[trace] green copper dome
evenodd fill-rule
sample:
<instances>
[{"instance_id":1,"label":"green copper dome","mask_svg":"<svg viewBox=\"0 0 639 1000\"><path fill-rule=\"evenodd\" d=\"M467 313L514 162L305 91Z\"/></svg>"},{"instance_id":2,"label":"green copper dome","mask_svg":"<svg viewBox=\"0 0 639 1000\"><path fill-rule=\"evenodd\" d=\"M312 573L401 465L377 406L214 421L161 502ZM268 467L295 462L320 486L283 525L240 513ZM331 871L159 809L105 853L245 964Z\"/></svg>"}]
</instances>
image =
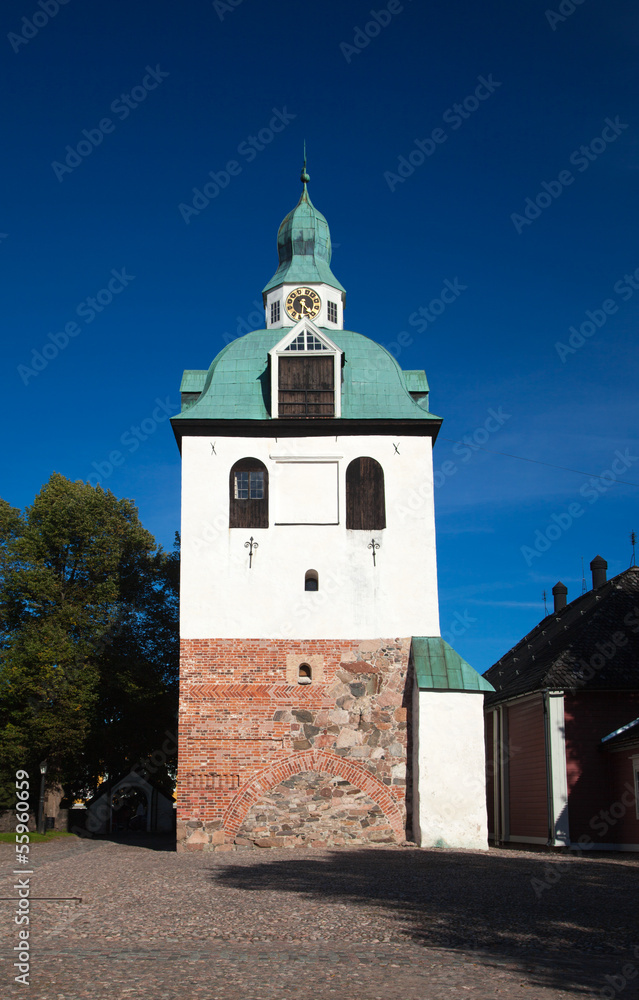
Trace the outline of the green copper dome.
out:
<instances>
[{"instance_id":1,"label":"green copper dome","mask_svg":"<svg viewBox=\"0 0 639 1000\"><path fill-rule=\"evenodd\" d=\"M332 252L329 227L325 218L313 205L308 195L307 182L310 179L305 165L302 174L303 190L297 205L285 218L279 227L277 243L278 247L279 266L273 277L263 289L263 294L283 283L304 284L311 282L321 282L341 291L345 296L345 290L333 274L330 267Z\"/></svg>"},{"instance_id":2,"label":"green copper dome","mask_svg":"<svg viewBox=\"0 0 639 1000\"><path fill-rule=\"evenodd\" d=\"M186 371L182 380L183 406L181 413L171 419L176 430L182 421L270 420L276 425L279 419L271 417L269 353L287 333L287 329L259 329L235 340L221 350L207 371ZM341 420L391 420L416 421L439 426L440 418L429 412L423 403L428 389L425 373L410 371L408 380L395 359L387 349L356 331L319 329L344 352L341 389ZM410 393L418 376L422 404ZM300 426L308 426L308 422L302 421Z\"/></svg>"}]
</instances>

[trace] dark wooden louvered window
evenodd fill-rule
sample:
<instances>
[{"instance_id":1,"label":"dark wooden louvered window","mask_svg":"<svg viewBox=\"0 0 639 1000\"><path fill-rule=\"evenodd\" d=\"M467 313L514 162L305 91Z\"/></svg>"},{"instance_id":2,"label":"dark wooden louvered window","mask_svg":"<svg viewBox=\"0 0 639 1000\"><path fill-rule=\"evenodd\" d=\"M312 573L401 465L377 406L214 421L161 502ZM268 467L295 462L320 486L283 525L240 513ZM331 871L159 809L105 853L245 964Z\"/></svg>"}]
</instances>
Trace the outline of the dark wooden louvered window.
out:
<instances>
[{"instance_id":1,"label":"dark wooden louvered window","mask_svg":"<svg viewBox=\"0 0 639 1000\"><path fill-rule=\"evenodd\" d=\"M325 356L279 357L278 412L279 417L324 418L334 417L335 412L334 366L334 356Z\"/></svg>"},{"instance_id":2,"label":"dark wooden louvered window","mask_svg":"<svg viewBox=\"0 0 639 1000\"><path fill-rule=\"evenodd\" d=\"M268 473L263 463L254 458L246 458L237 462L231 469L229 487L230 503L229 527L254 528L269 528L268 501Z\"/></svg>"},{"instance_id":3,"label":"dark wooden louvered window","mask_svg":"<svg viewBox=\"0 0 639 1000\"><path fill-rule=\"evenodd\" d=\"M383 469L377 461L369 457L361 457L352 461L346 469L346 529L365 530L377 530L386 527L384 477Z\"/></svg>"}]
</instances>

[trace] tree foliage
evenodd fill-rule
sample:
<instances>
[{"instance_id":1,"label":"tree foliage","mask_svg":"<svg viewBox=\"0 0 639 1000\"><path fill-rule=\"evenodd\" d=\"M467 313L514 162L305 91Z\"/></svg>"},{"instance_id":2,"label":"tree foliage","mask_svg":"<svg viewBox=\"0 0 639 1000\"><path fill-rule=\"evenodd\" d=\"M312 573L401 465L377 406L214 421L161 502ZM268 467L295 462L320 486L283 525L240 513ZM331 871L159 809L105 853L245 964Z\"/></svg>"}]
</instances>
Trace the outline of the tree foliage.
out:
<instances>
[{"instance_id":1,"label":"tree foliage","mask_svg":"<svg viewBox=\"0 0 639 1000\"><path fill-rule=\"evenodd\" d=\"M178 640L178 553L166 554L142 526L132 501L118 499L110 492L54 474L22 515L0 499L0 805L6 804L17 767L36 773L39 760L48 759L50 782L60 782L70 794L95 789L100 779L121 774L162 745L166 730L176 731ZM171 783L167 769L157 775L162 785Z\"/></svg>"}]
</instances>

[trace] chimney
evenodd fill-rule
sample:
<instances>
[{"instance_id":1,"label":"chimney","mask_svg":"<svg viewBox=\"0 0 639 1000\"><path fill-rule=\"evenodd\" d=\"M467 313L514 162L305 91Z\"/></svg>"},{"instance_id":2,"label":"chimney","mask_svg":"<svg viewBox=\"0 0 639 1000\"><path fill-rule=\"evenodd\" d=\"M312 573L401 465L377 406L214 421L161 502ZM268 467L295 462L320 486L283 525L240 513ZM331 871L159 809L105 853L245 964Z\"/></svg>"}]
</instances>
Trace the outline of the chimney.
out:
<instances>
[{"instance_id":1,"label":"chimney","mask_svg":"<svg viewBox=\"0 0 639 1000\"><path fill-rule=\"evenodd\" d=\"M566 607L567 599L567 588L560 580L552 589L554 600L554 611L557 612Z\"/></svg>"},{"instance_id":2,"label":"chimney","mask_svg":"<svg viewBox=\"0 0 639 1000\"><path fill-rule=\"evenodd\" d=\"M592 583L593 589L598 589L606 583L607 576L606 573L608 564L601 556L597 555L590 563L590 568L592 572Z\"/></svg>"}]
</instances>

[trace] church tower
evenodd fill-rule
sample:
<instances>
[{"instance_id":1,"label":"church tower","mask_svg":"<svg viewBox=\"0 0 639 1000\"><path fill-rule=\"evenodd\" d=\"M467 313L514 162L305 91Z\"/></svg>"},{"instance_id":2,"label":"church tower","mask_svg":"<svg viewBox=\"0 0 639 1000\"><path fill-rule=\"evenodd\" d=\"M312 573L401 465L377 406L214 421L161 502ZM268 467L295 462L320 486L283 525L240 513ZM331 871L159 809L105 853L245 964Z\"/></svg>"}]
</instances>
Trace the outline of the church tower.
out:
<instances>
[{"instance_id":1,"label":"church tower","mask_svg":"<svg viewBox=\"0 0 639 1000\"><path fill-rule=\"evenodd\" d=\"M402 371L390 353L366 336L343 328L346 291L331 271L330 227L309 199L305 166L300 200L278 228L278 269L262 291L266 325L226 345L206 370L183 373L181 412L171 420L182 454L181 646L178 796L178 848L228 851L234 846L297 846L403 842L480 848L486 846L482 708L486 682L439 637L432 450L442 420L428 410L428 385L424 371Z\"/></svg>"}]
</instances>

